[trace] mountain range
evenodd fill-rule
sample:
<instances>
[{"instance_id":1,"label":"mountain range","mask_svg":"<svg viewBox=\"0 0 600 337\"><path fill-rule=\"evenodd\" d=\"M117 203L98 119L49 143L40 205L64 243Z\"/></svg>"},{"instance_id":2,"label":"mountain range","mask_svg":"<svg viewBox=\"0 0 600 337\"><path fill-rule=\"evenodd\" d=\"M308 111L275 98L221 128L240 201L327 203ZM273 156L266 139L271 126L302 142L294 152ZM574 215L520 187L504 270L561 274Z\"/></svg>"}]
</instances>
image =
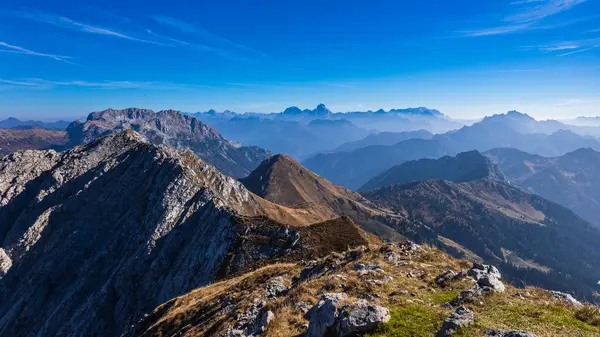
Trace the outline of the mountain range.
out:
<instances>
[{"instance_id":1,"label":"mountain range","mask_svg":"<svg viewBox=\"0 0 600 337\"><path fill-rule=\"evenodd\" d=\"M600 185L600 153L590 148L581 148L557 157L544 157L509 148L500 148L488 151L484 154L493 162L499 166L509 180L525 190L536 194L565 206L592 223L600 227Z\"/></svg>"},{"instance_id":2,"label":"mountain range","mask_svg":"<svg viewBox=\"0 0 600 337\"><path fill-rule=\"evenodd\" d=\"M481 152L500 147L509 147L535 154L546 156L559 156L583 147L600 150L600 142L597 138L577 134L571 131L562 129L554 130L557 122L549 122L554 127L548 128L546 122L539 122L527 115L516 112L510 112L506 114L487 117L475 124L434 136L430 139L409 139L393 145L385 145L369 146L348 152L322 153L304 160L303 164L316 173L334 182L353 189L358 189L370 179L388 169L405 161L423 158L437 158L447 155L455 155L461 152L476 150ZM553 134L539 133L544 130Z\"/></svg>"},{"instance_id":3,"label":"mountain range","mask_svg":"<svg viewBox=\"0 0 600 337\"><path fill-rule=\"evenodd\" d=\"M537 285L573 293L592 302L600 272L599 231L562 206L479 174L476 180L459 183L438 180L417 182L370 190L362 195L332 183L301 166L289 156L277 155L262 161L249 175L238 182L188 150L171 149L173 142L150 136L167 137L185 129L180 123L162 124L168 119L156 117L164 115L202 127L190 117L177 117L171 112L132 111L106 111L89 117L87 122L70 126L70 133L91 141L60 153L52 150L16 152L0 160L0 336L43 335L120 335L127 332L161 304L222 279L225 285L264 269L313 264L306 261L333 253L333 259L351 249L405 238L437 246L457 256L499 265L507 278L518 285ZM230 288L230 298L205 313L211 316L241 298ZM305 275L320 275L319 267L309 267ZM433 253L428 255L437 264L445 263ZM247 307L236 307L239 312L240 316ZM425 260L417 265L427 269Z\"/></svg>"},{"instance_id":4,"label":"mountain range","mask_svg":"<svg viewBox=\"0 0 600 337\"><path fill-rule=\"evenodd\" d=\"M24 129L0 129L0 157L4 156L17 151L32 149L55 149L59 150L64 148L69 142L66 131L35 128L28 128Z\"/></svg>"},{"instance_id":5,"label":"mountain range","mask_svg":"<svg viewBox=\"0 0 600 337\"><path fill-rule=\"evenodd\" d=\"M71 122L69 121L62 120L51 122L46 122L30 120L24 121L18 119L13 117L6 118L8 119L0 121L0 129L30 128L38 128L52 130L65 130Z\"/></svg>"},{"instance_id":6,"label":"mountain range","mask_svg":"<svg viewBox=\"0 0 600 337\"><path fill-rule=\"evenodd\" d=\"M146 109L129 108L131 109L118 110L110 109L90 114L85 122L74 121L67 129L69 139L71 146L85 144L102 135L127 129L131 129L146 137L152 144L165 145L177 149L190 149L202 159L216 166L221 172L234 177L244 177L257 166L261 161L270 156L270 152L254 146L244 146L226 139L215 129L192 117L184 115L174 110L167 110L156 112Z\"/></svg>"},{"instance_id":7,"label":"mountain range","mask_svg":"<svg viewBox=\"0 0 600 337\"><path fill-rule=\"evenodd\" d=\"M311 110L294 107L287 108L283 112L270 114L248 113L239 114L229 111L220 113L213 110L206 112L193 114L193 116L217 128L228 138L247 144L259 146L270 150L276 153L285 153L297 159L301 159L318 152L331 151L344 143L357 141L374 133L382 131L416 131L426 129L432 132L439 132L462 126L462 124L452 121L437 110L422 108L399 109L358 112L334 113L323 104L319 104L316 108ZM427 137L422 132L417 135Z\"/></svg>"},{"instance_id":8,"label":"mountain range","mask_svg":"<svg viewBox=\"0 0 600 337\"><path fill-rule=\"evenodd\" d=\"M460 153L454 157L447 156L437 159L422 159L413 161L409 161L391 168L373 178L360 188L360 190L368 190L381 187L409 182L422 180L441 179L459 183L482 179L487 179L499 181L505 181L504 175L497 166L492 163L488 158L476 151Z\"/></svg>"}]
</instances>

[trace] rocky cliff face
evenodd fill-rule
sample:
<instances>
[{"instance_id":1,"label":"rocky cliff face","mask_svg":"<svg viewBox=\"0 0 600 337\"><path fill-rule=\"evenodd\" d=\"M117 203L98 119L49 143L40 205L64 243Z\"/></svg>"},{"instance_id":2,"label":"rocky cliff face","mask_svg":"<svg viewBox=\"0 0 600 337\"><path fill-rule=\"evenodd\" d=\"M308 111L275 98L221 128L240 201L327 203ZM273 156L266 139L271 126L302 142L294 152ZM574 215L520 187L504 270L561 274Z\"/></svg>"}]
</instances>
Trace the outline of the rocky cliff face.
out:
<instances>
[{"instance_id":1,"label":"rocky cliff face","mask_svg":"<svg viewBox=\"0 0 600 337\"><path fill-rule=\"evenodd\" d=\"M74 122L67 129L71 145L85 144L100 136L113 132L128 129L132 129L144 136L152 143L158 145L165 145L177 149L189 149L202 159L212 164L225 174L235 177L244 177L263 160L269 156L269 152L257 147L247 147L228 141L213 128L192 117L183 115L173 110L168 110L156 112L146 109L129 108L131 109L118 110L110 109L90 114L85 122Z\"/></svg>"},{"instance_id":2,"label":"rocky cliff face","mask_svg":"<svg viewBox=\"0 0 600 337\"><path fill-rule=\"evenodd\" d=\"M225 259L228 253L236 249L240 236L249 235L260 227L248 225L234 219L247 217L266 216L290 224L306 224L319 219L300 212L287 213L287 209L264 200L249 192L238 182L191 154L153 145L140 135L130 130L110 135L62 153L51 151L31 151L13 154L0 162L0 336L31 336L36 335L59 336L119 335L125 327L160 303L210 282L219 276L222 270L244 270L244 263L252 263L252 258L237 262ZM256 241L251 249L262 252L260 245L270 241ZM281 235L275 228L262 236ZM272 256L266 252L261 258ZM225 267L228 262L237 264Z\"/></svg>"}]
</instances>

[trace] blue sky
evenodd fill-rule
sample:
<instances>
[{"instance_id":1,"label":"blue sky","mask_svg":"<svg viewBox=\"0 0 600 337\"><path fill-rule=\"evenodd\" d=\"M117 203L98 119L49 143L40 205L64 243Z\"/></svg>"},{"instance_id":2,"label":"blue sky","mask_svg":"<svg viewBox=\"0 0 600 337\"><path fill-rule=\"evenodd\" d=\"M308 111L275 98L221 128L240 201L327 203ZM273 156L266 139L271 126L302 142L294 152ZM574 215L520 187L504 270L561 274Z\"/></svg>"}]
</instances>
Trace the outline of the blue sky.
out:
<instances>
[{"instance_id":1,"label":"blue sky","mask_svg":"<svg viewBox=\"0 0 600 337\"><path fill-rule=\"evenodd\" d=\"M262 112L280 111L290 105L311 108L324 101L334 111L348 111L424 106L436 108L455 118L474 118L515 109L539 118L559 118L583 115L600 115L600 0L514 0L326 1L257 0L219 1L60 1L3 0L0 6L0 117L51 119L80 117L105 108L145 107L158 110L170 108L191 112L211 109Z\"/></svg>"}]
</instances>

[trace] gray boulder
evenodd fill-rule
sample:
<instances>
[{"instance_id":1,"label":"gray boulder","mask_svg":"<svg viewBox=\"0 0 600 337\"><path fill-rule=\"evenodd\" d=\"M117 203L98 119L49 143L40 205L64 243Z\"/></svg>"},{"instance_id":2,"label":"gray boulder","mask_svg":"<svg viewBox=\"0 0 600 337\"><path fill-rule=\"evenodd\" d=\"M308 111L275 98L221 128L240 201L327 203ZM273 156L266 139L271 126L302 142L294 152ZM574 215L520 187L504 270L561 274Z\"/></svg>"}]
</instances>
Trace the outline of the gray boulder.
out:
<instances>
[{"instance_id":1,"label":"gray boulder","mask_svg":"<svg viewBox=\"0 0 600 337\"><path fill-rule=\"evenodd\" d=\"M499 271L495 266L486 265L477 263L474 263L472 268L466 273L473 278L477 282L480 287L488 287L497 292L504 292L505 288L504 284L500 280L502 276Z\"/></svg>"},{"instance_id":2,"label":"gray boulder","mask_svg":"<svg viewBox=\"0 0 600 337\"><path fill-rule=\"evenodd\" d=\"M322 295L318 303L310 309L307 315L309 322L309 324L306 337L323 337L329 329L333 328L339 313L341 306L341 302L348 298L345 293L327 293Z\"/></svg>"},{"instance_id":3,"label":"gray boulder","mask_svg":"<svg viewBox=\"0 0 600 337\"><path fill-rule=\"evenodd\" d=\"M336 336L341 337L346 337L353 336L370 331L377 327L378 324L388 322L391 317L387 308L370 304L364 300L359 300L351 311L346 308L340 313L336 327Z\"/></svg>"},{"instance_id":4,"label":"gray boulder","mask_svg":"<svg viewBox=\"0 0 600 337\"><path fill-rule=\"evenodd\" d=\"M456 275L456 273L455 272L451 270L447 270L436 277L435 282L438 286L443 287L445 287L449 282L453 280Z\"/></svg>"},{"instance_id":5,"label":"gray boulder","mask_svg":"<svg viewBox=\"0 0 600 337\"><path fill-rule=\"evenodd\" d=\"M237 315L235 325L229 328L224 337L246 337L259 335L266 331L268 324L273 320L275 316L273 312L264 308L265 302L255 299L253 303L243 312Z\"/></svg>"},{"instance_id":6,"label":"gray boulder","mask_svg":"<svg viewBox=\"0 0 600 337\"><path fill-rule=\"evenodd\" d=\"M486 330L486 334L487 336L500 337L538 337L535 334L524 331L512 331L498 330L488 329Z\"/></svg>"},{"instance_id":7,"label":"gray boulder","mask_svg":"<svg viewBox=\"0 0 600 337\"><path fill-rule=\"evenodd\" d=\"M466 308L461 306L453 313L445 319L441 329L440 330L437 335L439 337L446 337L450 336L455 333L459 330L470 325L474 323L474 313L470 310Z\"/></svg>"},{"instance_id":8,"label":"gray boulder","mask_svg":"<svg viewBox=\"0 0 600 337\"><path fill-rule=\"evenodd\" d=\"M266 289L268 299L269 298L274 298L278 297L288 291L288 286L285 285L285 278L281 276L278 276L268 281L265 287Z\"/></svg>"},{"instance_id":9,"label":"gray boulder","mask_svg":"<svg viewBox=\"0 0 600 337\"><path fill-rule=\"evenodd\" d=\"M359 263L360 264L356 264L354 268L360 275L375 274L385 271L378 265L366 265Z\"/></svg>"},{"instance_id":10,"label":"gray boulder","mask_svg":"<svg viewBox=\"0 0 600 337\"><path fill-rule=\"evenodd\" d=\"M552 294L555 298L574 306L582 306L582 303L580 302L571 295L570 294L558 291L551 291Z\"/></svg>"}]
</instances>

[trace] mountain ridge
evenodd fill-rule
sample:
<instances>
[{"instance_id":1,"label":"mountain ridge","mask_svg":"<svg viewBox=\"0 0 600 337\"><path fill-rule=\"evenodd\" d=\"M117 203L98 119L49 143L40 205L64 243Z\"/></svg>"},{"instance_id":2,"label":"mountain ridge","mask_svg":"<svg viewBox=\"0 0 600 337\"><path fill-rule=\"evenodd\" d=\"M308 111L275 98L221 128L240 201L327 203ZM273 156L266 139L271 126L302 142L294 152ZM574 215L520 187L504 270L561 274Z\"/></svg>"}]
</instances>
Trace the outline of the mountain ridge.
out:
<instances>
[{"instance_id":1,"label":"mountain ridge","mask_svg":"<svg viewBox=\"0 0 600 337\"><path fill-rule=\"evenodd\" d=\"M236 177L244 176L257 166L263 159L269 156L270 152L254 146L242 146L226 139L214 128L192 117L184 115L174 110L164 110L157 112L147 109L130 108L121 110L109 109L89 114L85 122L73 122L67 129L71 146L87 143L98 137L112 132L133 129L148 138L151 143L167 145L177 149L189 148L201 158L210 162L226 174Z\"/></svg>"},{"instance_id":2,"label":"mountain ridge","mask_svg":"<svg viewBox=\"0 0 600 337\"><path fill-rule=\"evenodd\" d=\"M453 157L449 156L445 156L438 159L421 159L414 161L409 161L393 167L376 176L363 185L359 190L364 191L389 185L401 184L412 181L420 180L441 179L459 183L482 179L491 179L500 181L504 181L505 177L498 167L482 154L475 150L472 151L462 152Z\"/></svg>"}]
</instances>

